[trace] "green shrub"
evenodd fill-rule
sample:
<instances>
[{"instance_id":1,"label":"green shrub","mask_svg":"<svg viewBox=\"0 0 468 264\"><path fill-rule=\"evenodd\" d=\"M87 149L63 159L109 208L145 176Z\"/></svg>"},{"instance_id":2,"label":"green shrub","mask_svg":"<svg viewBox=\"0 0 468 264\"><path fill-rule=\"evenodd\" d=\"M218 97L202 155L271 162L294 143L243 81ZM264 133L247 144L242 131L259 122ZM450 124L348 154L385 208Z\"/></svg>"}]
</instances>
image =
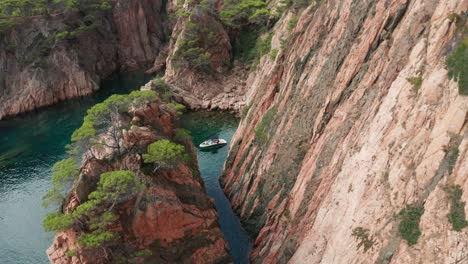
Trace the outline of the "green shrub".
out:
<instances>
[{"instance_id":1,"label":"green shrub","mask_svg":"<svg viewBox=\"0 0 468 264\"><path fill-rule=\"evenodd\" d=\"M452 172L455 166L459 155L459 151L458 147L453 147L448 154L448 169L449 175L453 173Z\"/></svg>"},{"instance_id":2,"label":"green shrub","mask_svg":"<svg viewBox=\"0 0 468 264\"><path fill-rule=\"evenodd\" d=\"M246 117L249 111L252 106L252 104L250 104L245 106L244 106L241 113L241 117L244 118Z\"/></svg>"},{"instance_id":3,"label":"green shrub","mask_svg":"<svg viewBox=\"0 0 468 264\"><path fill-rule=\"evenodd\" d=\"M134 257L145 257L150 256L154 253L151 250L147 249L143 250L137 251L131 255Z\"/></svg>"},{"instance_id":4,"label":"green shrub","mask_svg":"<svg viewBox=\"0 0 468 264\"><path fill-rule=\"evenodd\" d=\"M188 20L185 24L185 28L182 34L182 38L178 42L178 46L172 58L173 63L177 67L183 66L205 71L211 70L211 65L210 58L211 54L205 50L203 45L201 36L208 36L212 36L213 32L207 32L207 28L202 26L194 23ZM209 37L208 37L206 41L211 41Z\"/></svg>"},{"instance_id":5,"label":"green shrub","mask_svg":"<svg viewBox=\"0 0 468 264\"><path fill-rule=\"evenodd\" d=\"M70 249L72 250L68 250L65 255L68 257L71 257L76 256L78 251L76 250L78 249Z\"/></svg>"},{"instance_id":6,"label":"green shrub","mask_svg":"<svg viewBox=\"0 0 468 264\"><path fill-rule=\"evenodd\" d=\"M362 246L364 251L365 252L366 252L373 247L373 246L375 242L373 238L369 236L369 229L366 229L362 227L357 227L352 230L352 235L358 242L357 249L359 250Z\"/></svg>"},{"instance_id":7,"label":"green shrub","mask_svg":"<svg viewBox=\"0 0 468 264\"><path fill-rule=\"evenodd\" d=\"M403 209L402 209L399 215L401 219L399 226L399 232L402 238L406 240L410 246L416 244L419 237L420 237L421 233L419 226L420 219L424 212L424 207L421 205L410 205Z\"/></svg>"},{"instance_id":8,"label":"green shrub","mask_svg":"<svg viewBox=\"0 0 468 264\"><path fill-rule=\"evenodd\" d=\"M155 164L154 171L156 171L160 168L171 168L175 166L179 162L188 160L189 158L188 154L186 154L184 146L174 143L168 140L159 140L147 146L147 153L143 155L143 159L145 163L151 163Z\"/></svg>"},{"instance_id":9,"label":"green shrub","mask_svg":"<svg viewBox=\"0 0 468 264\"><path fill-rule=\"evenodd\" d=\"M291 18L288 22L288 23L287 27L289 31L292 31L295 27L298 21L299 17L300 16L296 15L292 17Z\"/></svg>"},{"instance_id":10,"label":"green shrub","mask_svg":"<svg viewBox=\"0 0 468 264\"><path fill-rule=\"evenodd\" d=\"M273 107L267 111L263 117L261 121L257 126L254 131L255 133L255 140L260 144L265 144L268 139L268 135L267 133L271 123L273 119L277 112L277 107Z\"/></svg>"},{"instance_id":11,"label":"green shrub","mask_svg":"<svg viewBox=\"0 0 468 264\"><path fill-rule=\"evenodd\" d=\"M407 78L407 81L411 84L413 85L413 90L417 93L422 85L423 80L421 76L417 76L415 77L411 77Z\"/></svg>"},{"instance_id":12,"label":"green shrub","mask_svg":"<svg viewBox=\"0 0 468 264\"><path fill-rule=\"evenodd\" d=\"M267 8L267 3L263 0L242 0L239 2L232 0L226 1L220 15L221 20L227 25L231 27L239 29L249 24L253 24L259 26L265 26L270 16L270 12Z\"/></svg>"},{"instance_id":13,"label":"green shrub","mask_svg":"<svg viewBox=\"0 0 468 264\"><path fill-rule=\"evenodd\" d=\"M459 94L464 95L468 95L468 37L464 37L457 47L446 60L446 64L448 68L448 74L450 78L458 82L459 90Z\"/></svg>"},{"instance_id":14,"label":"green shrub","mask_svg":"<svg viewBox=\"0 0 468 264\"><path fill-rule=\"evenodd\" d=\"M446 190L449 195L450 200L451 204L450 211L448 215L449 221L452 225L453 230L460 232L464 228L468 226L468 221L466 220L465 209L464 211L465 203L461 199L463 192L460 185L450 186Z\"/></svg>"},{"instance_id":15,"label":"green shrub","mask_svg":"<svg viewBox=\"0 0 468 264\"><path fill-rule=\"evenodd\" d=\"M177 129L175 133L174 140L177 142L183 143L187 141L187 140L191 140L191 136L189 131L185 129L180 128L178 129Z\"/></svg>"},{"instance_id":16,"label":"green shrub","mask_svg":"<svg viewBox=\"0 0 468 264\"><path fill-rule=\"evenodd\" d=\"M167 103L166 105L172 109L176 111L177 115L184 115L182 114L186 111L186 107L184 105L176 103Z\"/></svg>"},{"instance_id":17,"label":"green shrub","mask_svg":"<svg viewBox=\"0 0 468 264\"><path fill-rule=\"evenodd\" d=\"M45 208L52 204L58 206L62 204L65 198L65 194L71 186L71 184L75 181L79 174L78 164L74 159L70 158L56 162L52 168L52 187L42 198L43 203L42 204Z\"/></svg>"},{"instance_id":18,"label":"green shrub","mask_svg":"<svg viewBox=\"0 0 468 264\"><path fill-rule=\"evenodd\" d=\"M276 59L276 58L278 54L278 50L276 49L272 49L269 55L271 56L269 57L273 60Z\"/></svg>"}]
</instances>

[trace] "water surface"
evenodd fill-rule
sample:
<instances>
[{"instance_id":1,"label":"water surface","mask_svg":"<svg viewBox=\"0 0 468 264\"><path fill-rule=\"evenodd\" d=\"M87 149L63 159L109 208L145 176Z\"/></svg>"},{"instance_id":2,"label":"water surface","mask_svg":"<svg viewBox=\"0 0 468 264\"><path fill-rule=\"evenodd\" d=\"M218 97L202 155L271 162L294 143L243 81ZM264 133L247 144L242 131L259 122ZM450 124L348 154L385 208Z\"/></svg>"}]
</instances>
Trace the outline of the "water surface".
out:
<instances>
[{"instance_id":1,"label":"water surface","mask_svg":"<svg viewBox=\"0 0 468 264\"><path fill-rule=\"evenodd\" d=\"M248 258L252 245L248 235L241 225L240 221L233 211L227 198L221 188L219 182L219 177L222 172L222 167L229 151L227 146L220 149L209 151L200 151L197 147L197 156L201 175L204 180L208 195L214 199L219 218L220 226L229 245L231 254L235 264L241 264L248 263ZM232 115L227 113L211 112L193 112L184 115L181 120L184 128L190 131L195 147L212 135L218 134L220 138L226 139L229 143L238 126L239 120Z\"/></svg>"},{"instance_id":2,"label":"water surface","mask_svg":"<svg viewBox=\"0 0 468 264\"><path fill-rule=\"evenodd\" d=\"M25 264L34 264L49 263L45 251L51 244L54 235L45 233L41 224L43 218L47 212L41 205L40 197L50 188L50 168L57 161L63 158L65 153L64 148L68 143L72 132L80 126L87 109L115 93L127 93L138 88L149 80L149 76L137 73L114 77L111 81L103 81L102 88L95 95L71 100L17 117L0 122L0 264L16 263Z\"/></svg>"},{"instance_id":3,"label":"water surface","mask_svg":"<svg viewBox=\"0 0 468 264\"><path fill-rule=\"evenodd\" d=\"M6 120L0 122L0 264L44 264L49 262L44 251L52 244L53 234L44 233L41 223L43 218L48 211L41 206L40 197L51 187L50 178L50 169L55 162L64 158L65 153L64 148L68 142L73 131L80 126L87 109L114 93L123 94L137 89L149 80L149 76L137 73L117 76L111 80L103 82L102 88L95 95L71 100L17 117ZM248 255L251 247L251 243L248 236L242 228L238 219L231 209L229 202L220 188L218 180L222 167L227 155L227 146L214 152L197 152L201 174L204 179L207 190L209 196L214 198L220 219L221 228L230 246L235 263L243 264L248 262ZM185 127L191 131L196 146L212 134L217 133L223 138L229 141L237 128L238 120L229 114L200 112L186 114L182 119Z\"/></svg>"}]
</instances>

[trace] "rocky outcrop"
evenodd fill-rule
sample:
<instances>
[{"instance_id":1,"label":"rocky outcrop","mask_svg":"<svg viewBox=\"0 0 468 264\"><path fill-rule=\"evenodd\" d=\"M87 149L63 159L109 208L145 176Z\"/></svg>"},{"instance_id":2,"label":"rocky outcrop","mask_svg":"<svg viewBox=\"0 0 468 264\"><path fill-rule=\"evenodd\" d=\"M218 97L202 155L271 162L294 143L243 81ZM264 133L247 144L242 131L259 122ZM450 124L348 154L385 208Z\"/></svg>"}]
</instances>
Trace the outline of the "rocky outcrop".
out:
<instances>
[{"instance_id":1,"label":"rocky outcrop","mask_svg":"<svg viewBox=\"0 0 468 264\"><path fill-rule=\"evenodd\" d=\"M149 68L157 56L168 33L163 18L164 8L162 0L114 0L112 10L83 10L76 12L55 13L48 16L25 17L16 19L17 25L0 33L0 118L25 112L70 98L89 94L99 88L100 80L119 70L132 70Z\"/></svg>"},{"instance_id":2,"label":"rocky outcrop","mask_svg":"<svg viewBox=\"0 0 468 264\"><path fill-rule=\"evenodd\" d=\"M231 69L232 48L228 34L218 17L216 13L222 2L216 1L207 6L202 6L198 2L188 1L181 8L187 15L178 18L173 30L170 42L170 50L166 62L167 67L164 78L174 91L183 97L186 104L193 109L231 110L238 111L244 106L244 95L246 91L245 81L247 77L247 70L245 66L239 65ZM208 55L208 65L203 70L176 56L180 52L184 52L185 47L181 47L183 43L189 41L187 35L191 35L192 39L202 51ZM197 32L191 32L195 26Z\"/></svg>"},{"instance_id":3,"label":"rocky outcrop","mask_svg":"<svg viewBox=\"0 0 468 264\"><path fill-rule=\"evenodd\" d=\"M256 238L251 260L257 263L461 263L468 260L468 227L455 232L447 217L452 206L446 186L461 185L464 211L468 213L468 97L458 93L458 83L448 77L445 60L460 40L465 24L455 20L468 10L466 1L427 1L419 0L369 1L331 0L316 1L302 12L294 29L289 33L286 27L293 14L284 14L273 30L272 48L280 50L275 59L265 56L247 81L248 93L246 113L232 141L222 183L227 194L246 227ZM424 211L418 225L422 235L412 247L399 235L400 211L410 205L419 205Z\"/></svg>"},{"instance_id":4,"label":"rocky outcrop","mask_svg":"<svg viewBox=\"0 0 468 264\"><path fill-rule=\"evenodd\" d=\"M79 226L59 232L56 236L52 246L47 251L51 263L217 263L227 263L231 261L223 235L220 229L214 204L208 197L198 170L195 152L190 139L179 140L185 147L192 161L182 161L169 169L160 169L154 172L152 166L144 165L140 154L146 152L146 146L156 140L173 138L175 132L174 121L176 113L159 101L131 111L131 117L124 120L138 120L140 125L133 125L123 131L119 151L105 146L92 147L85 153L80 170L80 178L64 207L64 212L69 213L73 211L87 199L89 193L94 190L101 174L105 172L119 170L130 170L135 172L144 185L143 189L132 198L117 204L114 209L118 217L117 222L111 225L112 231L118 234L119 239L111 244L99 249L82 248L76 238L84 232ZM107 136L101 135L102 140Z\"/></svg>"}]
</instances>

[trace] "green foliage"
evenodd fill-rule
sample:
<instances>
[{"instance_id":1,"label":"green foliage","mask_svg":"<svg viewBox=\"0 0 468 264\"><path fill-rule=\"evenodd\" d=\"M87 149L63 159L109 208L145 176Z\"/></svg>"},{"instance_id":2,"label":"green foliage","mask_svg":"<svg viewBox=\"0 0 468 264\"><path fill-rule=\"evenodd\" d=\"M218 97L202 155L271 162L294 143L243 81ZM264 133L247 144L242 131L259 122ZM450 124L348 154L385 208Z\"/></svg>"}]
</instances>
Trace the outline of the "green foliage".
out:
<instances>
[{"instance_id":1,"label":"green foliage","mask_svg":"<svg viewBox=\"0 0 468 264\"><path fill-rule=\"evenodd\" d=\"M300 16L296 15L292 17L291 18L288 22L288 23L287 27L289 31L292 31L295 27L298 21L299 17Z\"/></svg>"},{"instance_id":2,"label":"green foliage","mask_svg":"<svg viewBox=\"0 0 468 264\"><path fill-rule=\"evenodd\" d=\"M446 64L448 68L448 74L450 78L458 82L459 90L459 94L464 95L468 95L468 37L464 37L457 47L446 60Z\"/></svg>"},{"instance_id":3,"label":"green foliage","mask_svg":"<svg viewBox=\"0 0 468 264\"><path fill-rule=\"evenodd\" d=\"M112 95L104 101L95 105L88 110L81 127L74 131L71 138L72 142L88 141L97 135L97 133L106 129L113 123L112 118L124 113L127 112L130 106L137 107L143 104L146 104L158 98L157 92L153 91L135 91L127 95Z\"/></svg>"},{"instance_id":4,"label":"green foliage","mask_svg":"<svg viewBox=\"0 0 468 264\"><path fill-rule=\"evenodd\" d=\"M102 245L106 243L114 240L118 237L117 234L102 230L99 229L90 233L82 234L78 239L78 243L81 245L86 248L93 249L101 247Z\"/></svg>"},{"instance_id":5,"label":"green foliage","mask_svg":"<svg viewBox=\"0 0 468 264\"><path fill-rule=\"evenodd\" d=\"M2 0L0 3L0 16L7 17L17 17L30 16L43 15L60 12L70 11L76 11L80 10L89 12L94 11L103 11L108 10L112 7L109 0L89 0L85 1L73 0Z\"/></svg>"},{"instance_id":6,"label":"green foliage","mask_svg":"<svg viewBox=\"0 0 468 264\"><path fill-rule=\"evenodd\" d=\"M138 91L134 91L129 94L130 101L130 105L136 107L144 105L152 102L158 99L158 93L155 91L144 91L136 90Z\"/></svg>"},{"instance_id":7,"label":"green foliage","mask_svg":"<svg viewBox=\"0 0 468 264\"><path fill-rule=\"evenodd\" d=\"M74 159L68 158L55 163L52 169L52 182L53 186L42 198L44 208L52 204L59 205L63 202L64 198L64 194L68 189L77 177L79 173L78 164Z\"/></svg>"},{"instance_id":8,"label":"green foliage","mask_svg":"<svg viewBox=\"0 0 468 264\"><path fill-rule=\"evenodd\" d=\"M176 111L177 115L184 115L182 114L186 111L186 107L184 105L176 103L167 103L166 105L172 109Z\"/></svg>"},{"instance_id":9,"label":"green foliage","mask_svg":"<svg viewBox=\"0 0 468 264\"><path fill-rule=\"evenodd\" d=\"M78 252L77 249L70 249L72 250L68 250L65 255L68 257L72 257L77 255Z\"/></svg>"},{"instance_id":10,"label":"green foliage","mask_svg":"<svg viewBox=\"0 0 468 264\"><path fill-rule=\"evenodd\" d=\"M141 189L141 187L137 180L135 173L129 171L123 170L121 171L114 171L108 172L101 174L99 183L98 183L96 191L92 192L89 196L89 199L97 201L98 204L107 203L112 203L113 205L118 202L124 201L133 196Z\"/></svg>"},{"instance_id":11,"label":"green foliage","mask_svg":"<svg viewBox=\"0 0 468 264\"><path fill-rule=\"evenodd\" d=\"M268 139L268 130L273 119L277 112L277 108L276 107L272 107L266 112L261 121L257 126L254 131L255 133L255 140L260 144L265 144Z\"/></svg>"},{"instance_id":12,"label":"green foliage","mask_svg":"<svg viewBox=\"0 0 468 264\"><path fill-rule=\"evenodd\" d=\"M452 225L453 230L460 232L464 228L468 226L468 221L466 220L465 209L464 211L465 203L461 199L463 192L460 185L450 186L446 190L449 195L450 200L451 204L450 211L448 215L449 221Z\"/></svg>"},{"instance_id":13,"label":"green foliage","mask_svg":"<svg viewBox=\"0 0 468 264\"><path fill-rule=\"evenodd\" d=\"M407 78L407 81L411 84L413 85L413 90L417 93L419 90L422 84L423 80L421 76L417 76L415 77L411 77Z\"/></svg>"},{"instance_id":14,"label":"green foliage","mask_svg":"<svg viewBox=\"0 0 468 264\"><path fill-rule=\"evenodd\" d=\"M150 256L154 253L151 250L147 249L143 250L136 251L136 252L132 254L132 257L145 257Z\"/></svg>"},{"instance_id":15,"label":"green foliage","mask_svg":"<svg viewBox=\"0 0 468 264\"><path fill-rule=\"evenodd\" d=\"M453 168L455 167L456 163L457 160L459 155L459 151L458 147L453 147L448 154L448 169L449 175L452 174Z\"/></svg>"},{"instance_id":16,"label":"green foliage","mask_svg":"<svg viewBox=\"0 0 468 264\"><path fill-rule=\"evenodd\" d=\"M277 56L279 51L277 50L279 49L272 49L269 55L272 60L276 59Z\"/></svg>"},{"instance_id":17,"label":"green foliage","mask_svg":"<svg viewBox=\"0 0 468 264\"><path fill-rule=\"evenodd\" d=\"M246 117L249 111L252 106L252 104L250 104L245 106L244 106L241 113L241 117L244 118Z\"/></svg>"},{"instance_id":18,"label":"green foliage","mask_svg":"<svg viewBox=\"0 0 468 264\"><path fill-rule=\"evenodd\" d=\"M143 159L145 163L153 163L156 165L155 170L159 168L170 168L174 166L181 161L188 160L189 158L188 154L186 154L184 146L174 143L168 140L164 139L165 140L159 140L147 146L147 154L143 154Z\"/></svg>"},{"instance_id":19,"label":"green foliage","mask_svg":"<svg viewBox=\"0 0 468 264\"><path fill-rule=\"evenodd\" d=\"M8 30L16 25L16 22L14 20L6 19L0 19L0 33Z\"/></svg>"},{"instance_id":20,"label":"green foliage","mask_svg":"<svg viewBox=\"0 0 468 264\"><path fill-rule=\"evenodd\" d=\"M246 64L255 63L256 65L262 56L270 52L271 46L271 42L273 35L272 33L262 37L259 36L258 32L251 30L242 30L237 38L233 44L233 53L235 58Z\"/></svg>"},{"instance_id":21,"label":"green foliage","mask_svg":"<svg viewBox=\"0 0 468 264\"><path fill-rule=\"evenodd\" d=\"M176 67L184 66L204 71L208 71L211 69L211 65L210 58L211 54L204 49L204 45L203 41L206 36L212 36L213 32L209 32L207 28L196 24L191 21L187 21L185 24L185 29L182 34L182 38L178 42L178 46L176 50L172 59ZM209 37L205 41L213 41Z\"/></svg>"},{"instance_id":22,"label":"green foliage","mask_svg":"<svg viewBox=\"0 0 468 264\"><path fill-rule=\"evenodd\" d=\"M357 247L358 251L362 246L365 253L366 252L373 247L373 246L375 242L373 238L369 235L369 229L366 229L362 227L355 227L352 232L352 236L356 239L358 243Z\"/></svg>"},{"instance_id":23,"label":"green foliage","mask_svg":"<svg viewBox=\"0 0 468 264\"><path fill-rule=\"evenodd\" d=\"M231 27L240 29L244 26L251 24L259 26L265 26L267 23L271 15L264 0L242 0L238 2L234 0L226 1L223 9L220 13L220 17L223 22L227 25Z\"/></svg>"},{"instance_id":24,"label":"green foliage","mask_svg":"<svg viewBox=\"0 0 468 264\"><path fill-rule=\"evenodd\" d=\"M189 131L185 129L180 128L175 131L174 141L175 140L177 142L183 143L187 141L187 140L191 140L191 136Z\"/></svg>"},{"instance_id":25,"label":"green foliage","mask_svg":"<svg viewBox=\"0 0 468 264\"><path fill-rule=\"evenodd\" d=\"M158 76L154 78L153 79L151 83L153 87L157 89L157 90L164 91L169 89L169 87L162 78L163 77Z\"/></svg>"},{"instance_id":26,"label":"green foliage","mask_svg":"<svg viewBox=\"0 0 468 264\"><path fill-rule=\"evenodd\" d=\"M70 227L74 224L74 220L71 214L64 214L60 212L51 212L46 214L46 216L43 221L43 225L45 232L57 231L55 232L60 231L66 229Z\"/></svg>"},{"instance_id":27,"label":"green foliage","mask_svg":"<svg viewBox=\"0 0 468 264\"><path fill-rule=\"evenodd\" d=\"M424 212L424 207L421 205L410 205L405 208L401 210L399 214L401 221L399 225L399 232L402 238L406 240L410 246L416 244L419 237L420 237L421 233L419 226L420 219Z\"/></svg>"}]
</instances>

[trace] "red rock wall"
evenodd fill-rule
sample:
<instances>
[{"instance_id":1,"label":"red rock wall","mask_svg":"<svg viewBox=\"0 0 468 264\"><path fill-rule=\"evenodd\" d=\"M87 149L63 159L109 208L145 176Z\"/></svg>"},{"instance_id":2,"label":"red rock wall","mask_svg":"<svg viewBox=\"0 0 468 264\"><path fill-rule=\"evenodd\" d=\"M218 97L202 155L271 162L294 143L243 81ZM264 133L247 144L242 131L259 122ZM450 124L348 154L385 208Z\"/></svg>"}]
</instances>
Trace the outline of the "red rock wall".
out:
<instances>
[{"instance_id":1,"label":"red rock wall","mask_svg":"<svg viewBox=\"0 0 468 264\"><path fill-rule=\"evenodd\" d=\"M66 30L70 31L85 20L86 14L68 13L46 17L26 18L14 28L0 34L0 119L6 116L18 114L70 98L89 94L99 89L100 80L119 70L124 71L149 68L157 56L166 38L167 30L161 14L163 8L161 0L147 0L143 1L135 0L114 0L112 10L99 13L97 18L93 20L97 28L87 30L73 38L58 40L53 40L54 35Z\"/></svg>"},{"instance_id":2,"label":"red rock wall","mask_svg":"<svg viewBox=\"0 0 468 264\"><path fill-rule=\"evenodd\" d=\"M458 94L458 83L448 78L445 60L461 37L450 15L467 12L467 1L427 1L419 0L369 1L332 0L315 2L302 12L295 28L290 33L286 27L293 14L286 13L275 26L272 47L280 51L275 60L266 55L247 81L248 111L233 139L222 182L224 189L247 229L256 237L251 259L256 263L452 263L467 261L468 227L457 233L448 221L450 202L444 188L448 185L461 185L463 192L462 201L468 202L468 135L467 125L468 97ZM425 210L420 222L421 238L411 248L398 234L398 214L402 208L414 203L423 204ZM367 228L374 243L365 253L351 232L358 227ZM452 170L447 169L451 151L460 150ZM412 85L407 79L420 76L423 83L419 88ZM262 126L266 135L261 141Z\"/></svg>"},{"instance_id":3,"label":"red rock wall","mask_svg":"<svg viewBox=\"0 0 468 264\"><path fill-rule=\"evenodd\" d=\"M78 228L66 230L57 234L53 244L47 251L51 263L115 263L121 261L132 263L227 263L231 261L226 242L220 229L214 203L207 195L199 173L194 149L190 139L184 142L194 164L190 162L179 163L174 169L160 169L156 172L142 169L141 153L145 152L147 145L158 139L173 137L175 113L163 105L153 104L136 110L134 115L139 117L144 126L133 126L123 132L123 154L117 154L115 150L101 147L92 149L85 154L80 173L80 178L66 206L66 212L70 212L79 205L79 201L85 201L88 194L92 192L102 173L117 170L133 170L146 187L137 195L128 201L117 205L114 210L119 218L111 229L119 234L120 239L102 249L83 249L77 242L77 236L83 231ZM151 252L144 257L131 257L142 249ZM67 251L77 249L76 256L67 256Z\"/></svg>"}]
</instances>

